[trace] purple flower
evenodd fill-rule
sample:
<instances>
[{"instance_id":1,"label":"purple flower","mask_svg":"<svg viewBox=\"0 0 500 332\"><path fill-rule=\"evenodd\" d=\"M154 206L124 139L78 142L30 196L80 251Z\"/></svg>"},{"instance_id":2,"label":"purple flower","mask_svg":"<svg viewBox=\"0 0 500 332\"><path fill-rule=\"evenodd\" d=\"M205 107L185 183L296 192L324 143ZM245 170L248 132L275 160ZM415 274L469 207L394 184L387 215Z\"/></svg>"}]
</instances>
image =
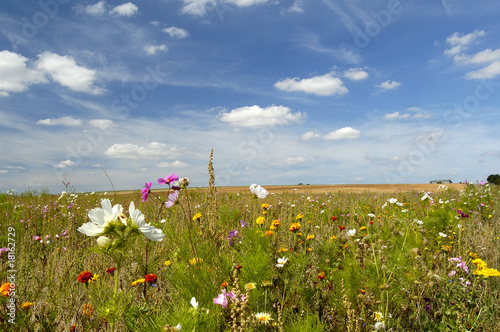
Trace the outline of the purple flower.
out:
<instances>
[{"instance_id":1,"label":"purple flower","mask_svg":"<svg viewBox=\"0 0 500 332\"><path fill-rule=\"evenodd\" d=\"M142 193L141 197L143 202L145 202L147 199L150 192L150 187L151 189L152 184L151 182L147 182L144 187L141 191Z\"/></svg>"},{"instance_id":2,"label":"purple flower","mask_svg":"<svg viewBox=\"0 0 500 332\"><path fill-rule=\"evenodd\" d=\"M237 235L238 233L237 229L232 231L231 230L226 238L229 240L229 245L232 246L235 244L232 242L233 238L241 238Z\"/></svg>"},{"instance_id":3,"label":"purple flower","mask_svg":"<svg viewBox=\"0 0 500 332\"><path fill-rule=\"evenodd\" d=\"M35 241L39 241L41 238L41 237L37 235L38 236L34 236L33 238Z\"/></svg>"},{"instance_id":4,"label":"purple flower","mask_svg":"<svg viewBox=\"0 0 500 332\"><path fill-rule=\"evenodd\" d=\"M240 220L241 229L242 228L248 227L248 223L243 220Z\"/></svg>"},{"instance_id":5,"label":"purple flower","mask_svg":"<svg viewBox=\"0 0 500 332\"><path fill-rule=\"evenodd\" d=\"M178 200L179 192L178 190L175 190L173 193L169 194L167 203L166 201L165 203L165 207L167 208L171 208L176 202Z\"/></svg>"},{"instance_id":6,"label":"purple flower","mask_svg":"<svg viewBox=\"0 0 500 332\"><path fill-rule=\"evenodd\" d=\"M464 218L469 218L469 215L465 213L460 210L457 210L458 213Z\"/></svg>"},{"instance_id":7,"label":"purple flower","mask_svg":"<svg viewBox=\"0 0 500 332\"><path fill-rule=\"evenodd\" d=\"M170 185L170 183L174 182L180 179L179 178L175 173L172 173L172 174L166 177L165 179L161 178L158 179L158 184L162 185L166 184Z\"/></svg>"},{"instance_id":8,"label":"purple flower","mask_svg":"<svg viewBox=\"0 0 500 332\"><path fill-rule=\"evenodd\" d=\"M1 248L0 249L0 253L5 251L9 251L9 248L7 247L3 247Z\"/></svg>"},{"instance_id":9,"label":"purple flower","mask_svg":"<svg viewBox=\"0 0 500 332\"><path fill-rule=\"evenodd\" d=\"M222 294L218 294L218 295L215 299L214 297L213 303L216 304L220 305L224 308L227 308L228 303L227 294L225 289L223 289L222 292Z\"/></svg>"}]
</instances>

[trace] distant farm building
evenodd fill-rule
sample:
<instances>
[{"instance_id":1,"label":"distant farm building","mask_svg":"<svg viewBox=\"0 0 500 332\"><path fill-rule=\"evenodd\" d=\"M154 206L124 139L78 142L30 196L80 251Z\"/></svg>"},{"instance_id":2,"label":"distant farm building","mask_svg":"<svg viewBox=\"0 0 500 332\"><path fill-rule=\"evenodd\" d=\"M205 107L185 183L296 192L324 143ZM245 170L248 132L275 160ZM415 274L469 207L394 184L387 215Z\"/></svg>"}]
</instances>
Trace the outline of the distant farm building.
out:
<instances>
[{"instance_id":1,"label":"distant farm building","mask_svg":"<svg viewBox=\"0 0 500 332\"><path fill-rule=\"evenodd\" d=\"M430 183L433 184L439 184L448 183L452 183L452 181L448 179L446 180L431 180Z\"/></svg>"}]
</instances>

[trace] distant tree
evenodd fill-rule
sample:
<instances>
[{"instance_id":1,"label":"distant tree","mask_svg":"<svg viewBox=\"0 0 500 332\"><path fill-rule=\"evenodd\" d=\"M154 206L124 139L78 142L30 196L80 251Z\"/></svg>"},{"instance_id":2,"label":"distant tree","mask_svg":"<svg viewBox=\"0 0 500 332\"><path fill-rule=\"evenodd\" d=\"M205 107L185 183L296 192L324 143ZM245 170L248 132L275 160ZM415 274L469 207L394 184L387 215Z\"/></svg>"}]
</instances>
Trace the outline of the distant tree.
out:
<instances>
[{"instance_id":1,"label":"distant tree","mask_svg":"<svg viewBox=\"0 0 500 332\"><path fill-rule=\"evenodd\" d=\"M499 185L500 185L500 175L498 174L492 174L487 177L488 184L489 183Z\"/></svg>"}]
</instances>

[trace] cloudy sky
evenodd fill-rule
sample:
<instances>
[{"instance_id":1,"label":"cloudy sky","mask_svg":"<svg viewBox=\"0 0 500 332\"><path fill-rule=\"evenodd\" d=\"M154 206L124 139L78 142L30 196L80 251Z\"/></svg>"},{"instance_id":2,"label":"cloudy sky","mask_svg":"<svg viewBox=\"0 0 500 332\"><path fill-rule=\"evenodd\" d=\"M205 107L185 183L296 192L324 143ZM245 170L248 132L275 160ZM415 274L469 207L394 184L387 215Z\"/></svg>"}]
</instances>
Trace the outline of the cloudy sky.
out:
<instances>
[{"instance_id":1,"label":"cloudy sky","mask_svg":"<svg viewBox=\"0 0 500 332\"><path fill-rule=\"evenodd\" d=\"M62 181L70 182L76 191L111 191L109 177L117 189L139 189L147 182L174 173L191 178L194 186L206 186L208 157L213 147L216 185L380 183L426 183L432 179L483 180L491 173L500 173L500 38L500 2L493 0L474 2L462 0L309 0L158 0L138 1L7 0L0 3L0 191L48 188L55 193L64 189Z\"/></svg>"}]
</instances>

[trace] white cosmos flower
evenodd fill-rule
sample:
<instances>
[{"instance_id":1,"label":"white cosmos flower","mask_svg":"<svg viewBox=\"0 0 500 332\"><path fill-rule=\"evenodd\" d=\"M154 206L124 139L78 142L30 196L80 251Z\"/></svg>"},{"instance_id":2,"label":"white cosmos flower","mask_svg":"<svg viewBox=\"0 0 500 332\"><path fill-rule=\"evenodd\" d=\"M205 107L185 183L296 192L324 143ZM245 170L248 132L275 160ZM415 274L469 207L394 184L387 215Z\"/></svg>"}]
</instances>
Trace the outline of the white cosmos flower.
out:
<instances>
[{"instance_id":1,"label":"white cosmos flower","mask_svg":"<svg viewBox=\"0 0 500 332\"><path fill-rule=\"evenodd\" d=\"M199 305L194 296L191 300L190 303L193 307L194 309L198 309L198 305Z\"/></svg>"},{"instance_id":2,"label":"white cosmos flower","mask_svg":"<svg viewBox=\"0 0 500 332\"><path fill-rule=\"evenodd\" d=\"M388 202L392 204L396 203L397 201L397 199L395 198L392 198L388 199Z\"/></svg>"},{"instance_id":3,"label":"white cosmos flower","mask_svg":"<svg viewBox=\"0 0 500 332\"><path fill-rule=\"evenodd\" d=\"M441 237L447 237L447 234L443 233L444 232L439 232L439 234L437 234Z\"/></svg>"},{"instance_id":4,"label":"white cosmos flower","mask_svg":"<svg viewBox=\"0 0 500 332\"><path fill-rule=\"evenodd\" d=\"M284 257L282 258L278 258L278 264L277 262L276 267L284 267L284 265L288 260L288 258Z\"/></svg>"},{"instance_id":5,"label":"white cosmos flower","mask_svg":"<svg viewBox=\"0 0 500 332\"><path fill-rule=\"evenodd\" d=\"M163 234L162 230L156 228L145 222L144 216L140 210L135 209L135 205L133 201L131 201L129 209L129 214L132 221L138 228L143 235L147 238L153 241L162 241L165 235Z\"/></svg>"},{"instance_id":6,"label":"white cosmos flower","mask_svg":"<svg viewBox=\"0 0 500 332\"><path fill-rule=\"evenodd\" d=\"M369 213L366 215L372 218L375 218L376 216L376 215L372 213Z\"/></svg>"},{"instance_id":7,"label":"white cosmos flower","mask_svg":"<svg viewBox=\"0 0 500 332\"><path fill-rule=\"evenodd\" d=\"M266 198L268 194L269 194L267 190L259 185L253 184L249 187L249 188L253 195L254 195L259 198L263 198L262 199Z\"/></svg>"},{"instance_id":8,"label":"white cosmos flower","mask_svg":"<svg viewBox=\"0 0 500 332\"><path fill-rule=\"evenodd\" d=\"M423 201L427 199L429 199L430 201L431 198L427 192L426 191L421 199Z\"/></svg>"},{"instance_id":9,"label":"white cosmos flower","mask_svg":"<svg viewBox=\"0 0 500 332\"><path fill-rule=\"evenodd\" d=\"M347 231L347 235L351 237L355 235L356 233L356 229L352 229Z\"/></svg>"},{"instance_id":10,"label":"white cosmos flower","mask_svg":"<svg viewBox=\"0 0 500 332\"><path fill-rule=\"evenodd\" d=\"M174 327L177 331L178 331L182 329L182 327L180 323L178 324Z\"/></svg>"},{"instance_id":11,"label":"white cosmos flower","mask_svg":"<svg viewBox=\"0 0 500 332\"><path fill-rule=\"evenodd\" d=\"M102 208L95 208L89 211L88 215L91 221L84 224L76 230L88 236L96 236L101 234L109 223L117 220L118 216L123 214L123 208L120 204L116 204L112 207L110 199L103 199L101 202Z\"/></svg>"}]
</instances>

